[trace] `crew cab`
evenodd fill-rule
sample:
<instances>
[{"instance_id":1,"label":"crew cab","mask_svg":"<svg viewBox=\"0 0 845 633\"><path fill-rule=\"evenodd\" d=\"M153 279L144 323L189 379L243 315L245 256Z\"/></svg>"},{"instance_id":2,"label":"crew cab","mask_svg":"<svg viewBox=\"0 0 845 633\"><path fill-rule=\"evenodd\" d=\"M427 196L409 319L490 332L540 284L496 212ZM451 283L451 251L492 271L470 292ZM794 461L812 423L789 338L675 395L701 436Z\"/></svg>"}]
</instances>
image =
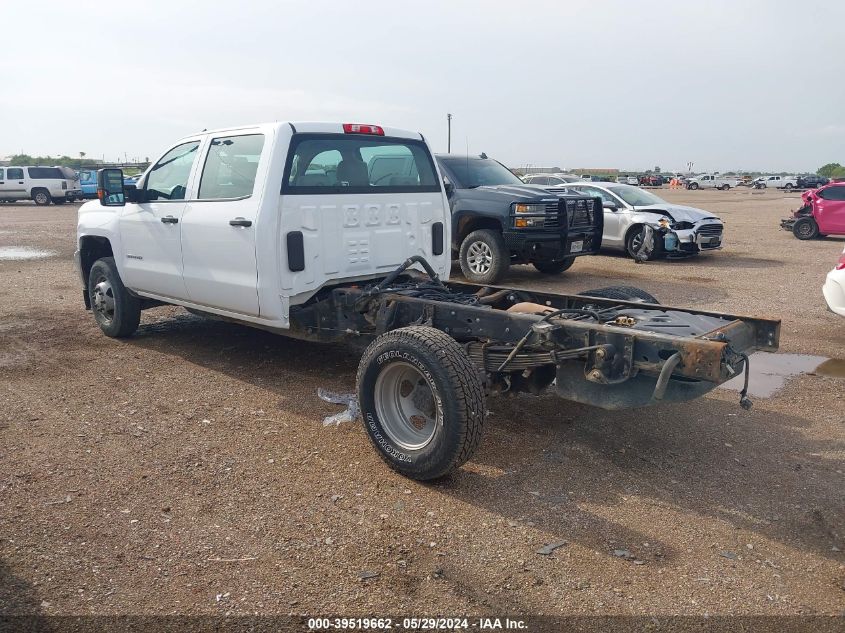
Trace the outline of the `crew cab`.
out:
<instances>
[{"instance_id":1,"label":"crew cab","mask_svg":"<svg viewBox=\"0 0 845 633\"><path fill-rule=\"evenodd\" d=\"M717 175L707 174L702 174L688 179L686 183L687 189L694 190L712 188L723 190L728 190L732 187L737 187L741 181L736 178L721 177Z\"/></svg>"},{"instance_id":2,"label":"crew cab","mask_svg":"<svg viewBox=\"0 0 845 633\"><path fill-rule=\"evenodd\" d=\"M794 176L775 175L759 178L755 183L755 188L777 188L790 190L798 186L798 179Z\"/></svg>"},{"instance_id":3,"label":"crew cab","mask_svg":"<svg viewBox=\"0 0 845 633\"><path fill-rule=\"evenodd\" d=\"M511 264L530 263L543 274L558 274L570 268L577 256L597 253L601 245L602 219L601 206L597 199L561 189L554 192L542 186L526 184L503 165L485 155L469 156L438 154L436 158L443 176L452 216L452 253L459 261L462 273L468 280L478 283L496 283L503 278Z\"/></svg>"},{"instance_id":4,"label":"crew cab","mask_svg":"<svg viewBox=\"0 0 845 633\"><path fill-rule=\"evenodd\" d=\"M50 167L36 166L8 166L0 168L0 200L8 202L14 202L18 200L31 199L38 205L61 204L83 198L78 177L72 169L59 166Z\"/></svg>"},{"instance_id":5,"label":"crew cab","mask_svg":"<svg viewBox=\"0 0 845 633\"><path fill-rule=\"evenodd\" d=\"M695 399L749 367L748 354L757 349L777 349L779 321L663 306L650 294L631 287L602 288L571 295L444 281L451 265L449 203L440 173L424 138L419 133L367 124L286 122L200 132L176 142L154 161L134 187L125 185L121 169L101 169L98 174L98 198L79 207L75 258L81 277L84 301L104 335L130 337L139 327L142 310L165 304L183 306L196 314L235 322L309 341L350 343L350 354L366 345L357 370L357 400L365 433L389 467L420 481L439 478L471 458L482 436L488 393L541 391L553 387L562 398L613 409ZM564 205L590 198L563 196ZM743 390L740 404L751 406Z\"/></svg>"}]
</instances>

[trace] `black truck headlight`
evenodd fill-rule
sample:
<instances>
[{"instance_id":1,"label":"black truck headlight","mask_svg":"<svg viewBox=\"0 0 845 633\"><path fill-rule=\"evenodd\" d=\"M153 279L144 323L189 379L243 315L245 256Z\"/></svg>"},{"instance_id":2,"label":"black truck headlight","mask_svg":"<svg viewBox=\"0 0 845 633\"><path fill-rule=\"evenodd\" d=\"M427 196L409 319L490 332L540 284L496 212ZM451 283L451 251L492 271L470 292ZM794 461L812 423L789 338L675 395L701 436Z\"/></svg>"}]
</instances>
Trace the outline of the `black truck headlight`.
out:
<instances>
[{"instance_id":1,"label":"black truck headlight","mask_svg":"<svg viewBox=\"0 0 845 633\"><path fill-rule=\"evenodd\" d=\"M515 214L535 214L544 215L546 211L546 206L544 203L538 204L514 203L512 207Z\"/></svg>"}]
</instances>

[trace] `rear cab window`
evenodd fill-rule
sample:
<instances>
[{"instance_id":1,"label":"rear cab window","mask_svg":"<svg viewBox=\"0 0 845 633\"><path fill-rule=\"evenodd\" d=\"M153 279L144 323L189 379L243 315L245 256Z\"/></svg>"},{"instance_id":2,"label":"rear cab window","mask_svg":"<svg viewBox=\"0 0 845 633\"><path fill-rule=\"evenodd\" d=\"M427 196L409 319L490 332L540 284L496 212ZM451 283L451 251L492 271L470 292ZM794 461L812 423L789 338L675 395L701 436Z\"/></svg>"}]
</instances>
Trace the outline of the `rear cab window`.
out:
<instances>
[{"instance_id":1,"label":"rear cab window","mask_svg":"<svg viewBox=\"0 0 845 633\"><path fill-rule=\"evenodd\" d=\"M295 134L292 139L283 180L282 194L335 194L440 192L440 187L431 155L423 142L404 138L339 134Z\"/></svg>"},{"instance_id":2,"label":"rear cab window","mask_svg":"<svg viewBox=\"0 0 845 633\"><path fill-rule=\"evenodd\" d=\"M244 198L252 195L259 162L264 144L264 134L250 134L246 135L213 138L210 143L199 185L198 199L223 199Z\"/></svg>"}]
</instances>

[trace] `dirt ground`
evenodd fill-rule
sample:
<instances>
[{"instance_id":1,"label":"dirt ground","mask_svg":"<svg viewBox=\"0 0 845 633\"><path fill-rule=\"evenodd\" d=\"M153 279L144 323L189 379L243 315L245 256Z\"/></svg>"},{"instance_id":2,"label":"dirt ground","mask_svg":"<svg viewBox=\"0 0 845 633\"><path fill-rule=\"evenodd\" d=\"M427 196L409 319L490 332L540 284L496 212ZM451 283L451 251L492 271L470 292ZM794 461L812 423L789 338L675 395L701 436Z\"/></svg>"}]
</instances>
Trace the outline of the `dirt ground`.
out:
<instances>
[{"instance_id":1,"label":"dirt ground","mask_svg":"<svg viewBox=\"0 0 845 633\"><path fill-rule=\"evenodd\" d=\"M0 612L55 614L602 614L840 614L845 608L845 382L805 374L747 412L739 408L737 393L721 389L695 402L611 413L547 396L488 399L490 415L480 449L471 462L444 481L428 486L398 477L381 463L358 422L324 428L322 418L341 410L316 398L317 387L352 392L357 359L348 349L297 342L245 327L202 320L173 307L146 311L138 335L120 342L103 336L82 304L80 284L72 263L77 206L0 205L0 245L51 250L48 259L0 261ZM845 245L845 237L801 243L777 226L799 197L776 192L666 192L663 197L709 210L726 220L725 250L685 261L636 264L621 255L583 257L566 273L550 281L526 266L513 269L505 284L567 292L621 283L643 287L665 303L782 318L781 352L845 357L845 321L826 310L820 286ZM548 557L535 552L542 545L566 541Z\"/></svg>"}]
</instances>

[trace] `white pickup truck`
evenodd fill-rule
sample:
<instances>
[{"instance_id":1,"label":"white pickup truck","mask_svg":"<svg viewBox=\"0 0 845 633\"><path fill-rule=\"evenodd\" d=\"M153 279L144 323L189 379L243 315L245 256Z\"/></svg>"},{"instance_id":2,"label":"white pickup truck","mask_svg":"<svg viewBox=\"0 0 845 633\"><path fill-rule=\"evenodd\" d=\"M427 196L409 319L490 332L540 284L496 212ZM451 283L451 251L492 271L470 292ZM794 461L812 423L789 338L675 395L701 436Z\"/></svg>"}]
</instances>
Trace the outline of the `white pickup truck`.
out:
<instances>
[{"instance_id":1,"label":"white pickup truck","mask_svg":"<svg viewBox=\"0 0 845 633\"><path fill-rule=\"evenodd\" d=\"M723 190L728 190L739 185L740 180L736 178L722 177L718 175L705 174L687 179L686 189L694 190L712 188Z\"/></svg>"},{"instance_id":2,"label":"white pickup truck","mask_svg":"<svg viewBox=\"0 0 845 633\"><path fill-rule=\"evenodd\" d=\"M797 187L798 181L797 176L775 175L774 176L762 177L755 180L755 188L777 188L790 190Z\"/></svg>"},{"instance_id":3,"label":"white pickup truck","mask_svg":"<svg viewBox=\"0 0 845 633\"><path fill-rule=\"evenodd\" d=\"M366 343L357 374L358 401L364 428L378 452L391 467L409 477L426 480L441 477L470 458L479 442L486 412L486 393L539 392L553 385L560 397L612 409L694 399L749 367L747 354L756 349L777 349L779 321L665 307L645 292L632 287L610 287L571 296L441 280L450 271L450 207L441 177L425 139L418 133L372 125L328 123L278 123L199 133L178 141L157 159L134 186L126 186L120 169L102 169L98 174L98 199L79 208L76 261L81 275L84 300L102 331L113 338L131 336L139 326L142 310L163 304L181 305L196 313L261 328L304 340ZM573 221L566 205L546 211L563 224ZM516 204L513 225L522 212Z\"/></svg>"}]
</instances>

